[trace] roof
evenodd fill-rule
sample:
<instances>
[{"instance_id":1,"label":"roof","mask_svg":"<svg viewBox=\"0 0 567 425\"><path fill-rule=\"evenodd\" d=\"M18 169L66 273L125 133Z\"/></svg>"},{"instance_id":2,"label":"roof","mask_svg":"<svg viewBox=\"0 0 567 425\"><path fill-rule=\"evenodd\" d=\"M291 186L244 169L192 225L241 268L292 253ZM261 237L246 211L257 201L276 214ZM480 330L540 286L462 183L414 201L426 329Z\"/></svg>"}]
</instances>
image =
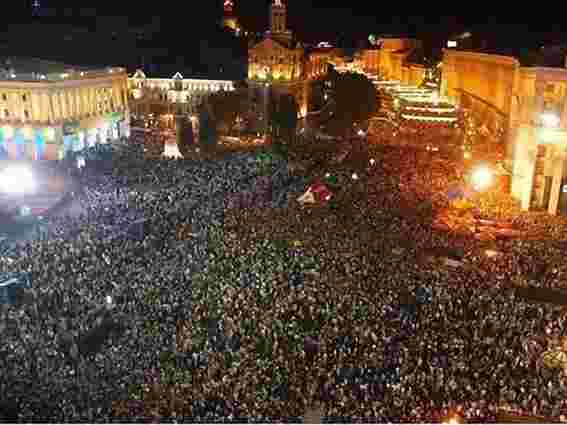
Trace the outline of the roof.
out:
<instances>
[{"instance_id":1,"label":"roof","mask_svg":"<svg viewBox=\"0 0 567 425\"><path fill-rule=\"evenodd\" d=\"M268 35L259 41L250 44L248 48L254 48L268 40L270 40L276 44L286 49L293 50L291 49L302 48L302 45L292 40L291 39L289 43L284 40L281 39L276 36L270 35Z\"/></svg>"},{"instance_id":2,"label":"roof","mask_svg":"<svg viewBox=\"0 0 567 425\"><path fill-rule=\"evenodd\" d=\"M481 48L457 48L456 50L498 55L512 57L518 60L523 67L540 67L561 68L565 68L565 60L567 56L567 48L563 48L553 51L547 51L543 49L535 49L508 47L483 47Z\"/></svg>"},{"instance_id":3,"label":"roof","mask_svg":"<svg viewBox=\"0 0 567 425\"><path fill-rule=\"evenodd\" d=\"M395 54L404 54L409 52L413 49L411 48L402 48L404 49L400 49L393 52Z\"/></svg>"},{"instance_id":4,"label":"roof","mask_svg":"<svg viewBox=\"0 0 567 425\"><path fill-rule=\"evenodd\" d=\"M36 58L16 57L9 56L11 57L0 57L0 69L12 70L17 74L30 74L35 73L42 74L63 73L72 70L82 70L86 71L96 69L93 67L87 67L75 66L53 61L49 61Z\"/></svg>"}]
</instances>

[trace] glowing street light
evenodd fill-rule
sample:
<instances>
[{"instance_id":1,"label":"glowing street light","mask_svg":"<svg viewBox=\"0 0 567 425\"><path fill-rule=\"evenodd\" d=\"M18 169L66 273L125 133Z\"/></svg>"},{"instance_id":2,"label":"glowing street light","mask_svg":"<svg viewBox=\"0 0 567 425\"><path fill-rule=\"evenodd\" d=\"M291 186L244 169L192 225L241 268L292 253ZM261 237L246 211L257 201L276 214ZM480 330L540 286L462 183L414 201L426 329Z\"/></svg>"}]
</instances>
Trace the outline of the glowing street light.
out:
<instances>
[{"instance_id":1,"label":"glowing street light","mask_svg":"<svg viewBox=\"0 0 567 425\"><path fill-rule=\"evenodd\" d=\"M486 166L480 166L471 172L471 181L474 188L479 191L485 190L492 185L494 177L494 172Z\"/></svg>"},{"instance_id":2,"label":"glowing street light","mask_svg":"<svg viewBox=\"0 0 567 425\"><path fill-rule=\"evenodd\" d=\"M373 166L375 164L375 160L372 158L371 157L370 161L369 161L371 166Z\"/></svg>"},{"instance_id":3,"label":"glowing street light","mask_svg":"<svg viewBox=\"0 0 567 425\"><path fill-rule=\"evenodd\" d=\"M554 113L550 112L546 112L541 115L541 121L544 127L553 128L559 127L560 123L560 119L559 116Z\"/></svg>"}]
</instances>

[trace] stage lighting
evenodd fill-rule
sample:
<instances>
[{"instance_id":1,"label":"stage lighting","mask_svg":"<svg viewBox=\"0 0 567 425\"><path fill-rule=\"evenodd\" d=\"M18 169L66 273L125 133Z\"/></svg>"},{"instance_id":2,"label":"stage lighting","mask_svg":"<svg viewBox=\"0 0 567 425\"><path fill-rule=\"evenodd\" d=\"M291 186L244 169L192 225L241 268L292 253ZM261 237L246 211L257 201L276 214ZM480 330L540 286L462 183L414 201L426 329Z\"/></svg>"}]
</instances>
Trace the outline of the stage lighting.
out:
<instances>
[{"instance_id":1,"label":"stage lighting","mask_svg":"<svg viewBox=\"0 0 567 425\"><path fill-rule=\"evenodd\" d=\"M31 170L24 167L11 166L6 168L0 172L0 191L7 193L25 193L32 192L35 188L35 184Z\"/></svg>"},{"instance_id":2,"label":"stage lighting","mask_svg":"<svg viewBox=\"0 0 567 425\"><path fill-rule=\"evenodd\" d=\"M481 191L485 190L492 185L494 177L494 173L489 167L481 166L473 171L471 175L472 184L476 190Z\"/></svg>"}]
</instances>

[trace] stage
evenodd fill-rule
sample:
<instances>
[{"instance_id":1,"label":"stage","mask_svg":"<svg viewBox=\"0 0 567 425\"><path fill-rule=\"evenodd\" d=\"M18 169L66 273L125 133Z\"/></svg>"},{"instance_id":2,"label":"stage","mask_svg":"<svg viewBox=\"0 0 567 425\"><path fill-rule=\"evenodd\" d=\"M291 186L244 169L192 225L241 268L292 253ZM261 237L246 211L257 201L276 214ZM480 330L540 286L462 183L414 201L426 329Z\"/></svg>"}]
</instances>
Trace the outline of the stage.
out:
<instances>
[{"instance_id":1,"label":"stage","mask_svg":"<svg viewBox=\"0 0 567 425\"><path fill-rule=\"evenodd\" d=\"M0 173L4 170L15 167L22 168L31 171L34 183L33 189L25 190L21 193L17 192L13 192L0 191L0 219L13 218L23 215L43 216L48 214L55 207L62 203L67 196L76 189L76 185L73 179L62 169L58 166L56 161L37 161L33 162L13 161L5 161L7 164L0 164ZM18 181L16 180L13 185L18 186ZM49 164L41 164L45 162Z\"/></svg>"}]
</instances>

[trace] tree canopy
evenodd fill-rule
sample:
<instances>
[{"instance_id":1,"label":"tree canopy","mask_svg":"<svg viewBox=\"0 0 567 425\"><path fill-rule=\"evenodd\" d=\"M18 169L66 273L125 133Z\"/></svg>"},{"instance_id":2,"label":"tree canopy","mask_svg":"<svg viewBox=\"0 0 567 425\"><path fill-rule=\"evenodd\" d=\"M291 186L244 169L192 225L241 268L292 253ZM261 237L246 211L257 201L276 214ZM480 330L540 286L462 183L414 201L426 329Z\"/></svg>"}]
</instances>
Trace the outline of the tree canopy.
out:
<instances>
[{"instance_id":1,"label":"tree canopy","mask_svg":"<svg viewBox=\"0 0 567 425\"><path fill-rule=\"evenodd\" d=\"M214 115L215 124L218 131L222 134L230 135L233 131L236 125L238 116L245 112L244 105L246 100L244 90L236 90L229 92L219 92L210 97L209 101Z\"/></svg>"},{"instance_id":2,"label":"tree canopy","mask_svg":"<svg viewBox=\"0 0 567 425\"><path fill-rule=\"evenodd\" d=\"M346 73L342 74L334 74L333 85L334 92L333 96L336 104L336 108L331 125L332 128L338 129L340 134L347 135L352 129L354 123L361 123L367 121L378 109L377 93L375 88L371 81L361 74L351 73Z\"/></svg>"}]
</instances>

